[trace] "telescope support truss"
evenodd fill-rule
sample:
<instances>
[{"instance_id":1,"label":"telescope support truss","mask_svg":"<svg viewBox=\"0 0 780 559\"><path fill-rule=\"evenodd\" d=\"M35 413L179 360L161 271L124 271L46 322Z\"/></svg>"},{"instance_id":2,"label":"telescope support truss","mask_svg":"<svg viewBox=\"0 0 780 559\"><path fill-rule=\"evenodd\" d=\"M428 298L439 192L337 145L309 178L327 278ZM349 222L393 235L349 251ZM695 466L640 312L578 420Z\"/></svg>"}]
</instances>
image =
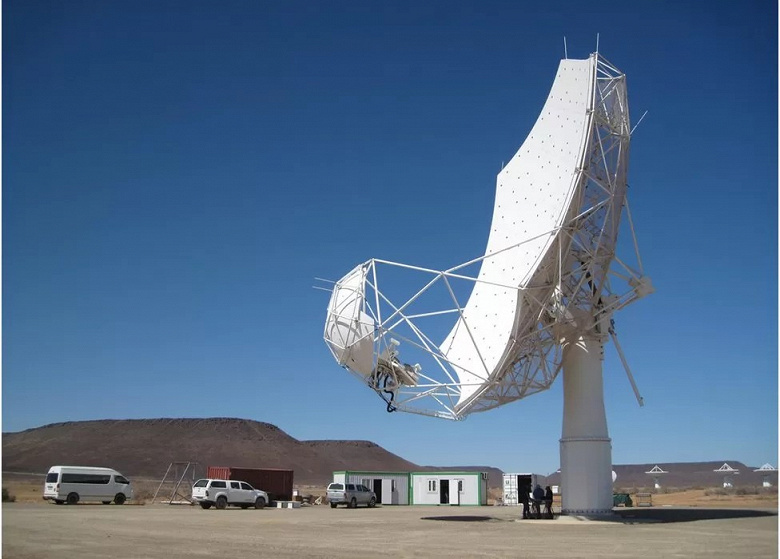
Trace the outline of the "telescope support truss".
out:
<instances>
[{"instance_id":1,"label":"telescope support truss","mask_svg":"<svg viewBox=\"0 0 780 559\"><path fill-rule=\"evenodd\" d=\"M457 420L548 389L564 369L564 419L560 443L564 513L597 515L612 510L611 447L604 410L602 368L603 346L614 333L613 313L653 291L649 278L644 275L627 198L627 173L631 131L625 75L595 52L587 61L563 60L544 108L525 143L498 176L493 222L485 255L443 271L376 259L360 264L333 286L323 337L337 362L374 390L385 402L388 411L404 411ZM617 257L616 249L622 211L625 210L634 255L630 260ZM621 349L620 356L640 405L642 401ZM417 287L409 289L412 281L398 281L398 275L415 279Z\"/></svg>"},{"instance_id":2,"label":"telescope support truss","mask_svg":"<svg viewBox=\"0 0 780 559\"><path fill-rule=\"evenodd\" d=\"M570 209L559 226L451 268L439 270L373 258L357 267L333 286L324 337L335 359L385 400L389 412L397 410L457 420L475 412L488 410L550 388L562 368L562 342L585 335L607 338L613 312L653 291L637 250L631 266L614 254L622 208L626 208L633 249L638 250L628 206L626 179L630 130L625 77L599 55L593 54L591 64L592 96L588 113L588 137L578 165ZM479 284L514 292L514 300L532 312L520 317L500 362L494 367L488 366L467 309L468 294ZM518 286L483 280L477 271L506 252L523 250L544 236L552 239L551 246L532 278ZM427 326L430 322L445 319L466 331L480 359L464 373L465 365L451 359ZM400 296L396 295L399 272L416 281L419 287ZM461 396L466 389L473 394L465 401ZM459 292L455 287L469 284Z\"/></svg>"}]
</instances>

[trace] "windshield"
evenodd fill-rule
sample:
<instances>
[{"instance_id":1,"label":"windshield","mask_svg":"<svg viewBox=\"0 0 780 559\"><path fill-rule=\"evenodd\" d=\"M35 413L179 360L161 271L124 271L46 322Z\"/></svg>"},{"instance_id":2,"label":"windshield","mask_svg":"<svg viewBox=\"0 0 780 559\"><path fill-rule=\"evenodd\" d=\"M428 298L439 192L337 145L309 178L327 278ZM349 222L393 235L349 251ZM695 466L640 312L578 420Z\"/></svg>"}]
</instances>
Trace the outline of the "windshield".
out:
<instances>
[{"instance_id":1,"label":"windshield","mask_svg":"<svg viewBox=\"0 0 780 559\"><path fill-rule=\"evenodd\" d=\"M194 487L204 487L207 485L208 481L207 479L200 479L202 480L198 480L194 485Z\"/></svg>"},{"instance_id":2,"label":"windshield","mask_svg":"<svg viewBox=\"0 0 780 559\"><path fill-rule=\"evenodd\" d=\"M344 489L343 484L337 483L332 483L328 486L328 490L342 490Z\"/></svg>"},{"instance_id":3,"label":"windshield","mask_svg":"<svg viewBox=\"0 0 780 559\"><path fill-rule=\"evenodd\" d=\"M58 473L48 473L46 479L46 483L56 483L58 480Z\"/></svg>"}]
</instances>

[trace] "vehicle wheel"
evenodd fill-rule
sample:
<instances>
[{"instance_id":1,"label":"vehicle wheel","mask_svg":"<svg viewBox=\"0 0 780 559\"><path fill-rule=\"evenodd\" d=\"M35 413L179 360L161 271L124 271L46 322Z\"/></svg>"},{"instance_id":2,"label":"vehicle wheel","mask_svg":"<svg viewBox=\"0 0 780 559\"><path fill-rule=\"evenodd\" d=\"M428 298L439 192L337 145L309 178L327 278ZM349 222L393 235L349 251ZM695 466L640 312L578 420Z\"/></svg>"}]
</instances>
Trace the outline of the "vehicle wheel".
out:
<instances>
[{"instance_id":1,"label":"vehicle wheel","mask_svg":"<svg viewBox=\"0 0 780 559\"><path fill-rule=\"evenodd\" d=\"M126 499L125 495L121 493L119 493L115 496L114 501L115 505L121 505L125 503Z\"/></svg>"},{"instance_id":2,"label":"vehicle wheel","mask_svg":"<svg viewBox=\"0 0 780 559\"><path fill-rule=\"evenodd\" d=\"M355 497L353 497L350 502L349 507L355 509L353 508L357 508L357 502Z\"/></svg>"},{"instance_id":3,"label":"vehicle wheel","mask_svg":"<svg viewBox=\"0 0 780 559\"><path fill-rule=\"evenodd\" d=\"M211 508L211 503L200 503L201 508L206 509L206 510Z\"/></svg>"},{"instance_id":4,"label":"vehicle wheel","mask_svg":"<svg viewBox=\"0 0 780 559\"><path fill-rule=\"evenodd\" d=\"M58 500L54 500L55 504L59 505L63 505L65 502L66 501L62 500L56 499Z\"/></svg>"},{"instance_id":5,"label":"vehicle wheel","mask_svg":"<svg viewBox=\"0 0 780 559\"><path fill-rule=\"evenodd\" d=\"M74 492L69 494L66 499L67 504L72 505L73 505L77 504L79 500L79 496L78 494Z\"/></svg>"},{"instance_id":6,"label":"vehicle wheel","mask_svg":"<svg viewBox=\"0 0 780 559\"><path fill-rule=\"evenodd\" d=\"M336 507L337 509L337 503L330 503L330 507L335 509Z\"/></svg>"},{"instance_id":7,"label":"vehicle wheel","mask_svg":"<svg viewBox=\"0 0 780 559\"><path fill-rule=\"evenodd\" d=\"M368 507L371 508L373 508L376 504L376 499L373 497L372 496L368 503Z\"/></svg>"},{"instance_id":8,"label":"vehicle wheel","mask_svg":"<svg viewBox=\"0 0 780 559\"><path fill-rule=\"evenodd\" d=\"M264 498L262 497L258 497L255 502L255 508L258 509L262 509L266 506L266 502Z\"/></svg>"},{"instance_id":9,"label":"vehicle wheel","mask_svg":"<svg viewBox=\"0 0 780 559\"><path fill-rule=\"evenodd\" d=\"M217 509L222 510L226 508L227 504L227 499L223 496L221 496L217 498L216 503L215 505Z\"/></svg>"},{"instance_id":10,"label":"vehicle wheel","mask_svg":"<svg viewBox=\"0 0 780 559\"><path fill-rule=\"evenodd\" d=\"M102 501L102 504L104 505L108 505L112 502L110 501Z\"/></svg>"}]
</instances>

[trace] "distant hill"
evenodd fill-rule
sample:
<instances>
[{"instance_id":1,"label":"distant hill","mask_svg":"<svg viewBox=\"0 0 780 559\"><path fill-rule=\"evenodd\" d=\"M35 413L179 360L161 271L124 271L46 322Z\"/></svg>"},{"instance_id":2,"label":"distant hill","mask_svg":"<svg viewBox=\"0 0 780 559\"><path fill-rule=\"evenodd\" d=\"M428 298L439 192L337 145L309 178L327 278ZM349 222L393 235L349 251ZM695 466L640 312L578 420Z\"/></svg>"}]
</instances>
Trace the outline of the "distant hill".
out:
<instances>
[{"instance_id":1,"label":"distant hill","mask_svg":"<svg viewBox=\"0 0 780 559\"><path fill-rule=\"evenodd\" d=\"M386 471L488 471L488 485L494 488L502 488L502 470L487 466L420 466L386 450L373 442L356 440L297 440L273 424L237 418L102 420L58 423L2 435L2 467L4 472L45 473L54 464L111 466L129 476L161 480L170 462L191 461L201 464L197 475L205 475L207 466L281 468L294 470L295 483L301 485L324 485L332 480L332 472L340 470ZM733 478L735 486L761 484L762 474L753 472L755 468L734 460L691 463L658 463L659 467L670 472L659 477L663 487L716 487L722 485L723 474L712 472L726 462L741 472ZM614 465L617 476L616 487L648 487L652 485L652 476L645 474L656 464ZM559 485L559 474L553 474L540 482ZM777 474L773 474L773 484L777 483Z\"/></svg>"},{"instance_id":2,"label":"distant hill","mask_svg":"<svg viewBox=\"0 0 780 559\"><path fill-rule=\"evenodd\" d=\"M653 476L646 473L656 466L669 473L658 475L660 486L668 488L718 487L723 485L724 474L714 472L726 463L732 468L739 470L739 474L732 475L733 486L761 486L763 474L753 472L760 466L748 466L738 460L720 460L714 461L683 463L657 463L622 465L613 465L613 469L617 476L614 486L618 488L653 487ZM547 478L547 483L552 485L560 483L560 473L555 473ZM777 474L773 473L771 478L773 486L777 484Z\"/></svg>"},{"instance_id":3,"label":"distant hill","mask_svg":"<svg viewBox=\"0 0 780 559\"><path fill-rule=\"evenodd\" d=\"M170 463L176 461L193 461L202 465L197 475L204 475L207 465L293 469L296 484L324 485L332 480L332 472L340 470L389 471L422 471L451 469L489 471L489 485L501 486L501 471L495 468L469 467L447 468L420 466L404 459L369 441L349 440L299 441L272 424L236 418L194 419L101 420L58 423L14 433L2 433L2 471L44 473L54 464L110 466L130 476L161 479Z\"/></svg>"}]
</instances>

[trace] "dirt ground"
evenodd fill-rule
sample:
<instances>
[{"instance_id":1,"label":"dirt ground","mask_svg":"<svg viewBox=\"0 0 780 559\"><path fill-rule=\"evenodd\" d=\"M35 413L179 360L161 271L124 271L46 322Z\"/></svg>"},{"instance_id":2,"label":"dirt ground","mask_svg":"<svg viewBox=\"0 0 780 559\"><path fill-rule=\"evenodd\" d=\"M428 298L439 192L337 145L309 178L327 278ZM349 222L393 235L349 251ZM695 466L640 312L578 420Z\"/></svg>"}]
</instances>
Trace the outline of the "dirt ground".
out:
<instances>
[{"instance_id":1,"label":"dirt ground","mask_svg":"<svg viewBox=\"0 0 780 559\"><path fill-rule=\"evenodd\" d=\"M778 496L777 487L751 495L742 495L736 494L718 495L717 491L700 489L680 491L676 492L652 494L653 506L681 506L731 508L778 508Z\"/></svg>"},{"instance_id":2,"label":"dirt ground","mask_svg":"<svg viewBox=\"0 0 780 559\"><path fill-rule=\"evenodd\" d=\"M663 557L750 558L777 557L778 525L777 510L680 508L620 509L611 521L595 521L564 517L554 520L520 520L518 507L385 507L352 509L311 506L295 509L203 510L199 507L176 505L56 505L45 503L5 503L2 508L2 556L6 559L91 558L151 558L180 559L211 556L300 558L431 557L549 557L650 558Z\"/></svg>"},{"instance_id":3,"label":"dirt ground","mask_svg":"<svg viewBox=\"0 0 780 559\"><path fill-rule=\"evenodd\" d=\"M198 507L150 504L159 480L135 480L136 504L59 506L41 502L42 480L37 476L3 474L3 484L17 500L2 506L2 557L24 559L72 558L152 558L177 559L218 554L240 557L259 556L328 558L399 557L648 557L778 557L778 491L763 491L755 495L717 495L718 491L694 490L653 494L653 508L618 508L612 520L596 521L565 517L554 520L521 520L519 507L382 507L353 510L316 506L287 509L204 511ZM319 494L318 487L305 487L300 494Z\"/></svg>"}]
</instances>

